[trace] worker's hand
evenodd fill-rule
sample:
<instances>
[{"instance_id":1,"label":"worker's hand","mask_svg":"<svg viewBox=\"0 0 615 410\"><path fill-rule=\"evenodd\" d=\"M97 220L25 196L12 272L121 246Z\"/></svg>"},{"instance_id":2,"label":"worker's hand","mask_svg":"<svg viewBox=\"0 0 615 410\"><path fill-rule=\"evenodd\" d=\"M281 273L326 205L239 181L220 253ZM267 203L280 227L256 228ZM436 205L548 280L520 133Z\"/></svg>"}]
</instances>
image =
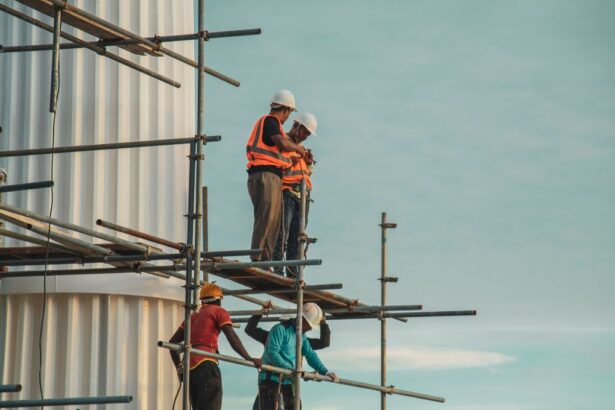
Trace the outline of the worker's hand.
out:
<instances>
[{"instance_id":1,"label":"worker's hand","mask_svg":"<svg viewBox=\"0 0 615 410\"><path fill-rule=\"evenodd\" d=\"M329 377L333 380L332 381L336 383L339 382L339 378L336 374L332 372L325 373L327 374L325 375Z\"/></svg>"},{"instance_id":2,"label":"worker's hand","mask_svg":"<svg viewBox=\"0 0 615 410\"><path fill-rule=\"evenodd\" d=\"M300 145L295 146L297 147L296 151L301 157L305 157L306 153L306 151L304 147Z\"/></svg>"},{"instance_id":3,"label":"worker's hand","mask_svg":"<svg viewBox=\"0 0 615 410\"><path fill-rule=\"evenodd\" d=\"M307 165L311 165L315 164L315 161L311 150L309 149L306 150L305 159Z\"/></svg>"},{"instance_id":4,"label":"worker's hand","mask_svg":"<svg viewBox=\"0 0 615 410\"><path fill-rule=\"evenodd\" d=\"M251 358L250 360L253 362L257 369L260 369L262 365L262 360L259 358Z\"/></svg>"},{"instance_id":5,"label":"worker's hand","mask_svg":"<svg viewBox=\"0 0 615 410\"><path fill-rule=\"evenodd\" d=\"M296 156L291 156L290 158L293 165L293 166L297 164L299 162L299 158L301 158Z\"/></svg>"},{"instance_id":6,"label":"worker's hand","mask_svg":"<svg viewBox=\"0 0 615 410\"><path fill-rule=\"evenodd\" d=\"M180 383L182 383L183 382L184 372L183 364L181 362L176 368L178 378Z\"/></svg>"}]
</instances>

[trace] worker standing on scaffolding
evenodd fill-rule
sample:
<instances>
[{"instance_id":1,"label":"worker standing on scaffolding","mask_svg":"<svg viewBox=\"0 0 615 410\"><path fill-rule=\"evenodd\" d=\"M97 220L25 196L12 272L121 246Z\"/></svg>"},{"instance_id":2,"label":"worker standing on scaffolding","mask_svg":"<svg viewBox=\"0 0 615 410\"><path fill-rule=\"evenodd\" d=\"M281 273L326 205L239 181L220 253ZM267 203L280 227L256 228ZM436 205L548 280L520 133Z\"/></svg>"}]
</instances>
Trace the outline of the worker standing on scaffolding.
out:
<instances>
[{"instance_id":1,"label":"worker standing on scaffolding","mask_svg":"<svg viewBox=\"0 0 615 410\"><path fill-rule=\"evenodd\" d=\"M269 333L262 358L262 363L286 369L294 370L295 363L296 335L295 320L293 319L275 325ZM259 402L260 410L279 410L279 396L281 395L285 409L292 409L294 404L293 378L262 370L259 375ZM307 303L303 305L302 342L302 354L306 359L309 365L320 374L328 376L337 381L337 376L326 368L308 342L305 332L319 325L323 317L323 312L316 303Z\"/></svg>"},{"instance_id":2,"label":"worker standing on scaffolding","mask_svg":"<svg viewBox=\"0 0 615 410\"><path fill-rule=\"evenodd\" d=\"M257 326L258 325L263 315L252 315L249 319L244 330L251 337L265 346L270 332ZM319 325L320 329L320 338L307 338L308 341L313 350L320 350L329 347L330 343L330 337L331 333L328 324L326 323L324 313ZM259 410L259 396L257 393L252 410ZM287 320L291 320L289 317Z\"/></svg>"},{"instance_id":3,"label":"worker standing on scaffolding","mask_svg":"<svg viewBox=\"0 0 615 410\"><path fill-rule=\"evenodd\" d=\"M292 142L287 136L283 128L284 123L295 109L295 98L289 90L281 90L272 97L270 105L270 113L261 117L256 121L246 147L247 153L248 190L254 209L254 220L251 245L251 249L262 249L262 253L251 257L253 261L262 260L271 260L278 236L282 207L282 174L283 170L293 165L288 153L294 152L302 158L306 153L303 147Z\"/></svg>"},{"instance_id":4,"label":"worker standing on scaffolding","mask_svg":"<svg viewBox=\"0 0 615 410\"><path fill-rule=\"evenodd\" d=\"M190 343L193 348L213 353L218 353L218 338L220 331L224 333L234 351L245 359L253 362L258 369L261 365L261 359L250 357L233 328L229 313L220 305L223 294L219 286L209 282L202 287L200 293L201 307L199 311L192 314L191 319L191 334ZM189 391L192 410L220 410L222 406L222 382L217 360L207 357L192 353L190 357L190 382ZM183 380L183 365L178 352L171 350L170 353L181 383ZM169 341L171 343L179 343L184 341L184 324L183 322Z\"/></svg>"},{"instance_id":5,"label":"worker standing on scaffolding","mask_svg":"<svg viewBox=\"0 0 615 410\"><path fill-rule=\"evenodd\" d=\"M301 214L301 181L305 179L307 194L305 212L305 223L307 227L307 221L309 205L309 194L312 189L311 176L313 166L315 162L311 151L306 149L306 155L302 157L291 153L292 167L284 169L282 181L283 199L282 224L274 252L274 260L295 260L299 259L300 224ZM316 135L317 119L312 113L299 113L295 118L291 130L287 133L292 142L300 146L311 135ZM295 277L297 267L288 265L286 272L288 277ZM278 268L274 271L279 274L283 273L283 268Z\"/></svg>"}]
</instances>

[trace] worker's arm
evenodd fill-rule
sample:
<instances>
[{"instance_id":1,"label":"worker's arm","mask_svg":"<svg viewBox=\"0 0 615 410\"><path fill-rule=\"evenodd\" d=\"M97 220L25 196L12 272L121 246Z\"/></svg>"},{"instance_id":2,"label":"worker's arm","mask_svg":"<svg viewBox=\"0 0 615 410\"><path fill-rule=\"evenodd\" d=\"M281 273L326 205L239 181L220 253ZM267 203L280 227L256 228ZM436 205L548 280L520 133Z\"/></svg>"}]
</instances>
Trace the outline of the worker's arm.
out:
<instances>
[{"instance_id":1,"label":"worker's arm","mask_svg":"<svg viewBox=\"0 0 615 410\"><path fill-rule=\"evenodd\" d=\"M263 315L252 315L249 319L244 330L249 336L256 340L264 345L266 343L269 332L265 330L258 327L259 322Z\"/></svg>"},{"instance_id":2,"label":"worker's arm","mask_svg":"<svg viewBox=\"0 0 615 410\"><path fill-rule=\"evenodd\" d=\"M290 139L283 136L279 134L271 135L271 138L275 145L282 151L288 152L291 151L298 153L302 157L305 155L306 151L301 145L293 143Z\"/></svg>"},{"instance_id":3,"label":"worker's arm","mask_svg":"<svg viewBox=\"0 0 615 410\"><path fill-rule=\"evenodd\" d=\"M329 347L330 343L330 329L327 323L323 320L320 325L320 338L316 339L317 338L307 338L313 350L317 350L322 349Z\"/></svg>"},{"instance_id":4,"label":"worker's arm","mask_svg":"<svg viewBox=\"0 0 615 410\"><path fill-rule=\"evenodd\" d=\"M269 360L268 364L278 367L289 369L294 369L294 362L286 358L281 354L283 347L288 341L287 329L282 325L276 325L271 329L265 348L266 354Z\"/></svg>"},{"instance_id":5,"label":"worker's arm","mask_svg":"<svg viewBox=\"0 0 615 410\"><path fill-rule=\"evenodd\" d=\"M329 371L319 358L318 356L311 347L309 343L307 343L307 338L304 337L302 345L302 353L311 367L320 374L323 375L327 374Z\"/></svg>"},{"instance_id":6,"label":"worker's arm","mask_svg":"<svg viewBox=\"0 0 615 410\"><path fill-rule=\"evenodd\" d=\"M222 330L234 351L246 360L254 362L257 367L260 367L261 363L260 359L251 357L246 350L230 323L229 323L222 326Z\"/></svg>"},{"instance_id":7,"label":"worker's arm","mask_svg":"<svg viewBox=\"0 0 615 410\"><path fill-rule=\"evenodd\" d=\"M184 326L182 322L182 325L178 328L169 341L169 343L179 344L184 341ZM182 363L180 358L180 354L174 350L169 350L172 360L176 368L180 367Z\"/></svg>"}]
</instances>

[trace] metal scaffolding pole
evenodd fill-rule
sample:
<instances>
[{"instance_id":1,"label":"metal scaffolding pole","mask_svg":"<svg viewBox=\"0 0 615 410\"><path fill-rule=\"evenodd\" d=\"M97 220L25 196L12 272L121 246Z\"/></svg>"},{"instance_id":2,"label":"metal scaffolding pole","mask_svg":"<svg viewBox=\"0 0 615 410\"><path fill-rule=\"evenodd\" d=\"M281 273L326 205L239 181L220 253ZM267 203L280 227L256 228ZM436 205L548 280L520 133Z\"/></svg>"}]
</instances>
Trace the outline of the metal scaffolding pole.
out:
<instances>
[{"instance_id":1,"label":"metal scaffolding pole","mask_svg":"<svg viewBox=\"0 0 615 410\"><path fill-rule=\"evenodd\" d=\"M10 393L19 392L23 389L21 384L6 384L4 385L0 385L0 393Z\"/></svg>"},{"instance_id":2,"label":"metal scaffolding pole","mask_svg":"<svg viewBox=\"0 0 615 410\"><path fill-rule=\"evenodd\" d=\"M224 293L226 295L231 296L251 294L276 293L292 293L297 291L293 288L289 289L277 288L269 288L267 289L244 289L230 290ZM343 289L343 283L335 283L333 284L311 285L304 286L304 290L320 290ZM296 310L292 310L293 313Z\"/></svg>"},{"instance_id":3,"label":"metal scaffolding pole","mask_svg":"<svg viewBox=\"0 0 615 410\"><path fill-rule=\"evenodd\" d=\"M202 139L208 142L216 142L221 140L221 136L198 136L189 138L175 138L155 140L97 144L49 148L45 148L5 151L0 152L0 158L5 157L12 157L36 155L57 154L64 153L85 152L102 150L131 148L152 147L174 145L189 144Z\"/></svg>"},{"instance_id":4,"label":"metal scaffolding pole","mask_svg":"<svg viewBox=\"0 0 615 410\"><path fill-rule=\"evenodd\" d=\"M140 66L115 54L106 51L105 47L93 46L87 42L65 32L60 32L60 36L72 42L83 45L86 48L99 54L136 70L177 88L181 87L180 83L159 74L153 71ZM49 32L54 33L54 28L16 10L6 6L0 3L0 10L12 15Z\"/></svg>"},{"instance_id":5,"label":"metal scaffolding pole","mask_svg":"<svg viewBox=\"0 0 615 410\"><path fill-rule=\"evenodd\" d=\"M296 355L295 364L294 387L294 410L301 410L301 389L302 355L302 341L303 331L302 327L303 321L303 298L304 276L304 270L303 266L299 266L297 273L296 280L297 295L296 300L297 305L296 314ZM300 210L299 233L300 237L299 244L299 260L304 259L305 252L306 206L306 198L307 192L305 179L301 179L301 199Z\"/></svg>"},{"instance_id":6,"label":"metal scaffolding pole","mask_svg":"<svg viewBox=\"0 0 615 410\"><path fill-rule=\"evenodd\" d=\"M374 313L356 314L352 315L336 314L326 314L326 320L348 320L373 319L390 318L401 319L406 318L429 317L467 316L474 316L477 314L476 310L462 310L460 311L447 311L425 312L417 312L413 313L409 312L396 312ZM270 316L261 319L261 322L276 322L282 320L282 316ZM234 323L245 323L250 319L246 317L232 319Z\"/></svg>"},{"instance_id":7,"label":"metal scaffolding pole","mask_svg":"<svg viewBox=\"0 0 615 410\"><path fill-rule=\"evenodd\" d=\"M35 189L50 188L54 186L54 182L49 180L50 181L44 181L28 183L17 184L7 185L0 187L0 192L3 193L21 191Z\"/></svg>"},{"instance_id":8,"label":"metal scaffolding pole","mask_svg":"<svg viewBox=\"0 0 615 410\"><path fill-rule=\"evenodd\" d=\"M261 28L248 29L212 32L205 31L204 36L206 41L210 39L230 37L255 35L261 34ZM169 42L197 40L201 34L197 32L188 34L163 36L145 37L145 39L157 44ZM4 47L0 46L0 53L24 52L41 51L48 51L53 50L53 44L43 44L39 45L8 46ZM93 46L119 46L143 44L139 41L134 39L102 39L95 42L88 42ZM86 48L82 45L73 43L61 43L59 48L63 50L68 49L77 49Z\"/></svg>"},{"instance_id":9,"label":"metal scaffolding pole","mask_svg":"<svg viewBox=\"0 0 615 410\"><path fill-rule=\"evenodd\" d=\"M35 244L44 247L48 247L55 250L71 254L79 254L73 250L62 245L50 242L48 243L46 240L35 237L30 236L15 232L2 228L0 228L0 236L7 237ZM32 264L28 262L37 262L33 264L45 264L44 260L39 261L31 259L27 259L25 265ZM4 261L0 263L1 265L6 266L18 266L16 265L12 265L6 262L22 262L22 260L18 261ZM77 260L77 258L63 258L70 260ZM65 262L68 263L74 263L72 262ZM0 222L0 226L2 225Z\"/></svg>"},{"instance_id":10,"label":"metal scaffolding pole","mask_svg":"<svg viewBox=\"0 0 615 410\"><path fill-rule=\"evenodd\" d=\"M390 305L388 306L354 306L346 308L323 309L324 312L328 314L341 314L364 313L374 313L396 311L414 311L422 309L422 305ZM251 310L237 310L227 312L232 316L241 316L263 314L263 313L269 315L295 313L297 309L268 309L267 311ZM309 288L307 285L305 288Z\"/></svg>"},{"instance_id":11,"label":"metal scaffolding pole","mask_svg":"<svg viewBox=\"0 0 615 410\"><path fill-rule=\"evenodd\" d=\"M381 281L381 306L386 307L387 301L387 290L386 286L388 282L396 282L398 278L387 277L388 258L387 257L387 229L393 229L397 227L396 223L387 223L387 213L382 211L381 218L381 224L379 225L381 228L381 276L379 280ZM381 386L386 387L386 381L387 365L386 360L387 356L387 336L386 317L383 316L380 320L381 334L381 361L380 365L381 369ZM386 393L381 393L381 410L386 410Z\"/></svg>"},{"instance_id":12,"label":"metal scaffolding pole","mask_svg":"<svg viewBox=\"0 0 615 410\"><path fill-rule=\"evenodd\" d=\"M55 6L54 15L53 44L51 79L50 101L49 110L52 113L56 113L57 109L57 104L59 89L59 84L60 78L59 78L60 50L60 37L62 21L62 7Z\"/></svg>"},{"instance_id":13,"label":"metal scaffolding pole","mask_svg":"<svg viewBox=\"0 0 615 410\"><path fill-rule=\"evenodd\" d=\"M391 387L384 387L377 385L360 382L341 378L336 381L327 376L320 375L315 373L304 373L300 376L306 380L323 381L383 392L387 394L392 394L410 397L437 402L444 403L445 399L441 397L404 390ZM193 349L194 352L200 355L231 363L253 368L255 366L253 362L229 356L212 353L196 349ZM291 375L295 372L291 369L286 369L268 365L262 365L261 369L274 373L286 375ZM183 345L159 341L158 346L164 348L181 352L183 348Z\"/></svg>"},{"instance_id":14,"label":"metal scaffolding pole","mask_svg":"<svg viewBox=\"0 0 615 410\"><path fill-rule=\"evenodd\" d=\"M36 407L43 406L60 406L79 405L114 404L129 403L133 400L132 396L103 396L99 397L83 397L67 398L45 399L21 400L12 400L0 401L0 408Z\"/></svg>"}]
</instances>

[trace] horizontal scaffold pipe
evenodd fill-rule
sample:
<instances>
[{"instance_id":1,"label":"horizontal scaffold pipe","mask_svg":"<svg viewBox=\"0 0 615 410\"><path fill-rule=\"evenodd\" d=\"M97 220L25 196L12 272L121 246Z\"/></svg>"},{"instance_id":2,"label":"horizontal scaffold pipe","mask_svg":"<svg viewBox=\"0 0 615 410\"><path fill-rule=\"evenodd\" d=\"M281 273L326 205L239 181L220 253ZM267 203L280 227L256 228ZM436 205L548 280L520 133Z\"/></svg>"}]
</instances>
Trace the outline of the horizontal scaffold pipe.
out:
<instances>
[{"instance_id":1,"label":"horizontal scaffold pipe","mask_svg":"<svg viewBox=\"0 0 615 410\"><path fill-rule=\"evenodd\" d=\"M90 43L77 37L62 31L60 36L72 42L83 45L86 48L98 54L120 63L172 86L178 88L182 87L180 83L159 74L153 71L134 63L131 61L120 56L106 51L104 47L91 45ZM32 24L42 29L52 33L55 31L53 27L38 20L0 3L0 10Z\"/></svg>"},{"instance_id":2,"label":"horizontal scaffold pipe","mask_svg":"<svg viewBox=\"0 0 615 410\"><path fill-rule=\"evenodd\" d=\"M326 315L326 320L337 320L360 319L376 319L387 318L404 319L422 317L435 317L458 316L476 316L476 310L464 310L462 311L447 311L425 312L417 312L413 313L407 312L377 313L376 314L372 313L362 314L358 311L356 315L338 313L333 315L329 314ZM261 319L261 322L276 322L282 320L283 318L279 316L269 316ZM250 319L246 317L241 317L239 318L234 318L232 322L239 323L246 323ZM349 313L347 310L343 313Z\"/></svg>"},{"instance_id":3,"label":"horizontal scaffold pipe","mask_svg":"<svg viewBox=\"0 0 615 410\"><path fill-rule=\"evenodd\" d=\"M23 389L21 384L3 384L5 385L0 385L0 393L8 393L19 392Z\"/></svg>"},{"instance_id":4,"label":"horizontal scaffold pipe","mask_svg":"<svg viewBox=\"0 0 615 410\"><path fill-rule=\"evenodd\" d=\"M222 270L226 270L250 268L284 267L287 266L313 266L322 264L322 260L318 259L306 259L308 260L280 261L267 261L245 262L204 262L201 267L209 271Z\"/></svg>"},{"instance_id":5,"label":"horizontal scaffold pipe","mask_svg":"<svg viewBox=\"0 0 615 410\"><path fill-rule=\"evenodd\" d=\"M151 251L150 247L125 240L90 229L82 227L78 225L63 221L33 212L5 204L0 203L0 210L8 211L17 214L42 222L58 226L73 231L108 241L140 252L147 253Z\"/></svg>"},{"instance_id":6,"label":"horizontal scaffold pipe","mask_svg":"<svg viewBox=\"0 0 615 410\"><path fill-rule=\"evenodd\" d=\"M50 181L44 181L28 183L17 184L9 185L5 185L0 187L0 193L4 193L36 189L50 188L54 186L54 182L49 180Z\"/></svg>"},{"instance_id":7,"label":"horizontal scaffold pipe","mask_svg":"<svg viewBox=\"0 0 615 410\"><path fill-rule=\"evenodd\" d=\"M161 260L181 260L186 258L182 253L173 253L171 254L130 255L91 256L52 258L25 259L2 261L0 261L0 265L5 266L19 266L40 265L49 264L47 265L62 264L78 264L101 263L126 262L139 262ZM51 247L55 246L54 242L50 246ZM2 229L0 229L0 234L2 233Z\"/></svg>"},{"instance_id":8,"label":"horizontal scaffold pipe","mask_svg":"<svg viewBox=\"0 0 615 410\"><path fill-rule=\"evenodd\" d=\"M244 289L232 290L225 292L225 295L231 295L229 296L252 294L275 293L289 293L296 292L296 289L294 287L286 289L284 288L254 289ZM340 289L344 288L342 283L335 283L333 284L309 285L304 286L304 290L321 290Z\"/></svg>"},{"instance_id":9,"label":"horizontal scaffold pipe","mask_svg":"<svg viewBox=\"0 0 615 410\"><path fill-rule=\"evenodd\" d=\"M388 305L386 306L353 306L348 308L344 308L322 309L327 313L336 314L359 313L373 313L389 311L414 311L422 309L422 305ZM271 309L266 311L250 310L243 310L229 311L230 316L238 316L270 314L289 314L296 313L296 309Z\"/></svg>"},{"instance_id":10,"label":"horizontal scaffold pipe","mask_svg":"<svg viewBox=\"0 0 615 410\"><path fill-rule=\"evenodd\" d=\"M218 38L244 36L261 34L261 28L249 29L211 32L205 32L204 36L206 40ZM189 33L191 34L174 35L164 36L146 37L144 38L157 44L161 43L183 41L198 40L200 33ZM41 51L49 51L53 49L53 44L44 44L40 45L8 46L4 47L0 46L0 53L24 52ZM138 40L132 39L102 39L98 41L88 43L94 46L120 46L141 44ZM60 44L60 49L80 49L85 47L82 44L68 43Z\"/></svg>"},{"instance_id":11,"label":"horizontal scaffold pipe","mask_svg":"<svg viewBox=\"0 0 615 410\"><path fill-rule=\"evenodd\" d=\"M113 404L130 403L134 397L131 396L102 396L98 397L84 397L66 398L44 399L20 400L10 400L0 401L0 408L36 407L43 406L59 406L80 405Z\"/></svg>"},{"instance_id":12,"label":"horizontal scaffold pipe","mask_svg":"<svg viewBox=\"0 0 615 410\"><path fill-rule=\"evenodd\" d=\"M198 69L199 65L195 61L164 47L160 44L157 44L153 41L148 40L132 32L107 21L85 11L70 4L64 0L64 12L73 13L90 20L116 32L132 39L137 40L138 44L143 44L151 47L154 52L159 52L193 67ZM216 71L204 65L203 71L208 74L237 87L240 85L239 81Z\"/></svg>"},{"instance_id":13,"label":"horizontal scaffold pipe","mask_svg":"<svg viewBox=\"0 0 615 410\"><path fill-rule=\"evenodd\" d=\"M45 247L49 246L49 248L58 251L70 254L78 254L78 252L59 244L52 242L47 242L47 240L15 232L2 228L0 228L0 236L8 237L19 240L31 243ZM7 261L0 263L1 265L9 266L5 263L10 261ZM25 261L39 261L32 259L28 259ZM65 258L72 260L76 258ZM18 262L22 262L21 258ZM15 262L14 260L9 262ZM31 263L27 263L27 265Z\"/></svg>"},{"instance_id":14,"label":"horizontal scaffold pipe","mask_svg":"<svg viewBox=\"0 0 615 410\"><path fill-rule=\"evenodd\" d=\"M84 274L104 274L142 272L163 272L167 274L171 271L175 272L185 270L185 264L175 264L177 265L155 266L138 266L130 267L108 268L77 269L28 271L16 272L8 272L0 273L0 277L17 277L52 276L66 276ZM296 261L288 261L282 262L290 265L317 265L321 263L321 260L298 260ZM243 263L220 263L216 269L218 270L231 269L236 269L238 264ZM251 267L255 262L244 262L245 267ZM179 277L174 274L169 276ZM100 249L107 250L105 248Z\"/></svg>"},{"instance_id":15,"label":"horizontal scaffold pipe","mask_svg":"<svg viewBox=\"0 0 615 410\"><path fill-rule=\"evenodd\" d=\"M441 397L404 390L392 387L388 387L339 378L336 382L332 378L314 373L302 372L303 379L308 380L322 381L340 384L382 392L393 395L399 395L437 402L444 403L445 399ZM212 353L196 349L190 349L190 352L224 361L248 367L255 367L253 362L229 356ZM280 374L291 375L295 372L290 369L286 369L268 365L263 365L261 369ZM175 344L159 341L157 346L180 352L183 352L183 345Z\"/></svg>"},{"instance_id":16,"label":"horizontal scaffold pipe","mask_svg":"<svg viewBox=\"0 0 615 410\"><path fill-rule=\"evenodd\" d=\"M184 247L184 245L177 243L161 238L130 228L119 225L111 222L105 221L101 219L97 219L96 224L103 227L119 232L123 233L142 239L162 245L168 247L178 250L182 250Z\"/></svg>"},{"instance_id":17,"label":"horizontal scaffold pipe","mask_svg":"<svg viewBox=\"0 0 615 410\"><path fill-rule=\"evenodd\" d=\"M6 151L0 152L0 157L11 157L54 154L95 151L102 150L151 147L187 144L202 140L209 142L216 142L221 140L221 136L209 136L205 137L175 138L155 140L126 142L110 143L72 146L49 148L30 149Z\"/></svg>"}]
</instances>

